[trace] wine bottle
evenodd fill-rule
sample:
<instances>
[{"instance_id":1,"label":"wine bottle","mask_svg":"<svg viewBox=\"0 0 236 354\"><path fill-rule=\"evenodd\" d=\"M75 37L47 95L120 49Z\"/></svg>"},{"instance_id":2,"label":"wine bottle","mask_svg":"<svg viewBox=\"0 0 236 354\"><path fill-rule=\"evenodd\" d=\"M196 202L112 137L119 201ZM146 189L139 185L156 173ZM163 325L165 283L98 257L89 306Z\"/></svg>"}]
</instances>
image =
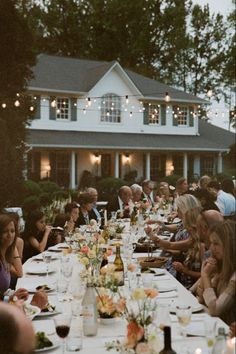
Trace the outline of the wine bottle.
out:
<instances>
[{"instance_id":1,"label":"wine bottle","mask_svg":"<svg viewBox=\"0 0 236 354\"><path fill-rule=\"evenodd\" d=\"M101 268L107 265L108 263L107 255L106 252L106 248L103 248L103 257L100 268Z\"/></svg>"},{"instance_id":2,"label":"wine bottle","mask_svg":"<svg viewBox=\"0 0 236 354\"><path fill-rule=\"evenodd\" d=\"M131 214L130 223L132 225L136 225L137 221L137 208L138 207L134 206Z\"/></svg>"},{"instance_id":3,"label":"wine bottle","mask_svg":"<svg viewBox=\"0 0 236 354\"><path fill-rule=\"evenodd\" d=\"M124 266L120 253L120 245L116 245L116 254L114 262L115 268L115 273L118 280L118 284L121 286L124 285Z\"/></svg>"},{"instance_id":4,"label":"wine bottle","mask_svg":"<svg viewBox=\"0 0 236 354\"><path fill-rule=\"evenodd\" d=\"M178 354L172 349L171 344L171 327L167 326L165 326L164 329L164 347L160 352L159 354Z\"/></svg>"},{"instance_id":5,"label":"wine bottle","mask_svg":"<svg viewBox=\"0 0 236 354\"><path fill-rule=\"evenodd\" d=\"M93 284L87 283L87 287L82 303L83 323L83 332L85 336L96 336L97 334L98 327L97 318L97 313L96 300L95 291L92 285Z\"/></svg>"}]
</instances>

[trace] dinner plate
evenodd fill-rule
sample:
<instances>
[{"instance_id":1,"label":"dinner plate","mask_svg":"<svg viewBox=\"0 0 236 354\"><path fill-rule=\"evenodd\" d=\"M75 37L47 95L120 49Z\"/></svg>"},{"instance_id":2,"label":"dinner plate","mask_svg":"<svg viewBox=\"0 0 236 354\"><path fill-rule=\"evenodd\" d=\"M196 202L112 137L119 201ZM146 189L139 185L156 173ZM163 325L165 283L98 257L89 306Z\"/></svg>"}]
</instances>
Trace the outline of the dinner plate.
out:
<instances>
[{"instance_id":1,"label":"dinner plate","mask_svg":"<svg viewBox=\"0 0 236 354\"><path fill-rule=\"evenodd\" d=\"M40 353L50 351L59 347L60 345L60 343L56 343L55 341L51 347L47 347L40 349L35 349L34 352L36 353Z\"/></svg>"},{"instance_id":2,"label":"dinner plate","mask_svg":"<svg viewBox=\"0 0 236 354\"><path fill-rule=\"evenodd\" d=\"M24 311L28 319L33 320L33 318L37 316L41 311L41 309L39 307L31 305L31 304L28 303L24 305Z\"/></svg>"},{"instance_id":3,"label":"dinner plate","mask_svg":"<svg viewBox=\"0 0 236 354\"><path fill-rule=\"evenodd\" d=\"M40 254L32 258L33 261L43 261L43 259L42 254ZM51 260L57 260L58 259L58 255L53 254L51 257Z\"/></svg>"},{"instance_id":4,"label":"dinner plate","mask_svg":"<svg viewBox=\"0 0 236 354\"><path fill-rule=\"evenodd\" d=\"M37 285L27 286L26 288L29 293L34 293L38 290L39 290L41 289L36 289L40 286L48 285L47 286L47 288L43 290L47 293L51 292L51 291L55 290L55 286L44 284L39 284Z\"/></svg>"},{"instance_id":5,"label":"dinner plate","mask_svg":"<svg viewBox=\"0 0 236 354\"><path fill-rule=\"evenodd\" d=\"M60 313L55 307L55 310L53 311L42 312L42 310L38 315L37 313L37 317L47 317L56 315Z\"/></svg>"},{"instance_id":6,"label":"dinner plate","mask_svg":"<svg viewBox=\"0 0 236 354\"><path fill-rule=\"evenodd\" d=\"M176 291L169 291L167 292L159 292L159 295L157 297L158 299L167 298L171 298L176 297L178 296L178 292ZM159 291L159 289L156 290Z\"/></svg>"},{"instance_id":7,"label":"dinner plate","mask_svg":"<svg viewBox=\"0 0 236 354\"><path fill-rule=\"evenodd\" d=\"M166 273L165 269L159 268L148 268L153 271L154 271L155 275L161 275L159 276L166 274Z\"/></svg>"},{"instance_id":8,"label":"dinner plate","mask_svg":"<svg viewBox=\"0 0 236 354\"><path fill-rule=\"evenodd\" d=\"M196 313L201 311L203 309L203 305L201 304L197 304L191 305L190 303L190 305L192 308L192 313ZM176 313L176 306L180 305L178 303L174 303L171 305L170 312L172 313Z\"/></svg>"},{"instance_id":9,"label":"dinner plate","mask_svg":"<svg viewBox=\"0 0 236 354\"><path fill-rule=\"evenodd\" d=\"M26 273L31 274L38 275L42 275L47 273L47 269L46 264L38 264L32 265L32 263L30 267L26 269ZM51 267L49 267L48 273L56 272L55 271L55 269Z\"/></svg>"},{"instance_id":10,"label":"dinner plate","mask_svg":"<svg viewBox=\"0 0 236 354\"><path fill-rule=\"evenodd\" d=\"M157 289L159 293L163 293L177 290L176 286L174 285L159 285L158 284Z\"/></svg>"}]
</instances>

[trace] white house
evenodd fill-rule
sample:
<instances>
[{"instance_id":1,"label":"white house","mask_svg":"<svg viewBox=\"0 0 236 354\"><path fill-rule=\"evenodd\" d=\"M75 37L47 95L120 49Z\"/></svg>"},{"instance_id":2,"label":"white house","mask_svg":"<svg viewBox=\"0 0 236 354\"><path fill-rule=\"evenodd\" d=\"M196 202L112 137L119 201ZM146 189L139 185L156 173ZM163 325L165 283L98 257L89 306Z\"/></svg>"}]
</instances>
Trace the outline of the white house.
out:
<instances>
[{"instance_id":1,"label":"white house","mask_svg":"<svg viewBox=\"0 0 236 354\"><path fill-rule=\"evenodd\" d=\"M198 108L207 101L125 69L117 62L105 62L77 59L41 54L34 69L34 78L28 85L29 92L33 95L37 107L35 117L28 130L28 143L31 149L28 155L28 178L37 180L48 177L61 185L75 188L79 183L83 171L87 170L98 176L107 176L122 177L131 170L136 170L139 177L155 179L173 173L185 176L189 176L222 172L222 155L229 151L229 146L234 143L234 134L197 119Z\"/></svg>"}]
</instances>

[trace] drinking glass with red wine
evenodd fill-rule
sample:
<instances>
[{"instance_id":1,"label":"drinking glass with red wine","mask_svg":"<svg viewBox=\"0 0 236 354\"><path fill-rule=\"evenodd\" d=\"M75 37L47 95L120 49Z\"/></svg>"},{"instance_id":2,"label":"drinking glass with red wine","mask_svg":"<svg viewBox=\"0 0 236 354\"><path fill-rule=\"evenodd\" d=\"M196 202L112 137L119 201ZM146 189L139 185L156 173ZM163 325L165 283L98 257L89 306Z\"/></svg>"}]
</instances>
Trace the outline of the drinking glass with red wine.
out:
<instances>
[{"instance_id":1,"label":"drinking glass with red wine","mask_svg":"<svg viewBox=\"0 0 236 354\"><path fill-rule=\"evenodd\" d=\"M65 354L65 339L68 335L70 330L71 320L71 316L68 314L62 314L55 317L54 318L54 322L57 335L63 340L62 347L62 353Z\"/></svg>"}]
</instances>

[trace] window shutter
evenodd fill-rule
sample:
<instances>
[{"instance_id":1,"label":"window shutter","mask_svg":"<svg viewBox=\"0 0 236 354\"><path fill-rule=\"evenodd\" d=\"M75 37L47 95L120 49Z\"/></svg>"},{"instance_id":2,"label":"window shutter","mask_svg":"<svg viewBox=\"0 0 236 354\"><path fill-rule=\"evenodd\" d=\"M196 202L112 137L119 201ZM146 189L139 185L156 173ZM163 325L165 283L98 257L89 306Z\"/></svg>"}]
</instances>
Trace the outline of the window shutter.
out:
<instances>
[{"instance_id":1,"label":"window shutter","mask_svg":"<svg viewBox=\"0 0 236 354\"><path fill-rule=\"evenodd\" d=\"M41 117L41 98L40 96L36 96L35 95L36 99L34 99L35 105L35 109L33 118L36 119L40 119Z\"/></svg>"},{"instance_id":2,"label":"window shutter","mask_svg":"<svg viewBox=\"0 0 236 354\"><path fill-rule=\"evenodd\" d=\"M71 104L71 121L76 121L77 119L77 99L75 98L71 98L70 102Z\"/></svg>"},{"instance_id":3,"label":"window shutter","mask_svg":"<svg viewBox=\"0 0 236 354\"><path fill-rule=\"evenodd\" d=\"M50 103L49 103L50 105L49 110L50 108L49 115L49 119L52 120L56 120L56 109L57 109L56 107L52 107L51 103L55 100L55 97L50 97Z\"/></svg>"},{"instance_id":4,"label":"window shutter","mask_svg":"<svg viewBox=\"0 0 236 354\"><path fill-rule=\"evenodd\" d=\"M145 104L143 105L145 109L143 112L143 120L144 118L143 122L146 126L147 125L149 124L149 118L148 109L148 105L147 103L143 103Z\"/></svg>"},{"instance_id":5,"label":"window shutter","mask_svg":"<svg viewBox=\"0 0 236 354\"><path fill-rule=\"evenodd\" d=\"M192 127L194 126L194 114L193 116L194 112L194 106L189 106L189 126ZM192 111L192 115L191 113Z\"/></svg>"},{"instance_id":6,"label":"window shutter","mask_svg":"<svg viewBox=\"0 0 236 354\"><path fill-rule=\"evenodd\" d=\"M166 106L167 105L163 104L162 103L160 111L161 115L161 125L166 125Z\"/></svg>"}]
</instances>

